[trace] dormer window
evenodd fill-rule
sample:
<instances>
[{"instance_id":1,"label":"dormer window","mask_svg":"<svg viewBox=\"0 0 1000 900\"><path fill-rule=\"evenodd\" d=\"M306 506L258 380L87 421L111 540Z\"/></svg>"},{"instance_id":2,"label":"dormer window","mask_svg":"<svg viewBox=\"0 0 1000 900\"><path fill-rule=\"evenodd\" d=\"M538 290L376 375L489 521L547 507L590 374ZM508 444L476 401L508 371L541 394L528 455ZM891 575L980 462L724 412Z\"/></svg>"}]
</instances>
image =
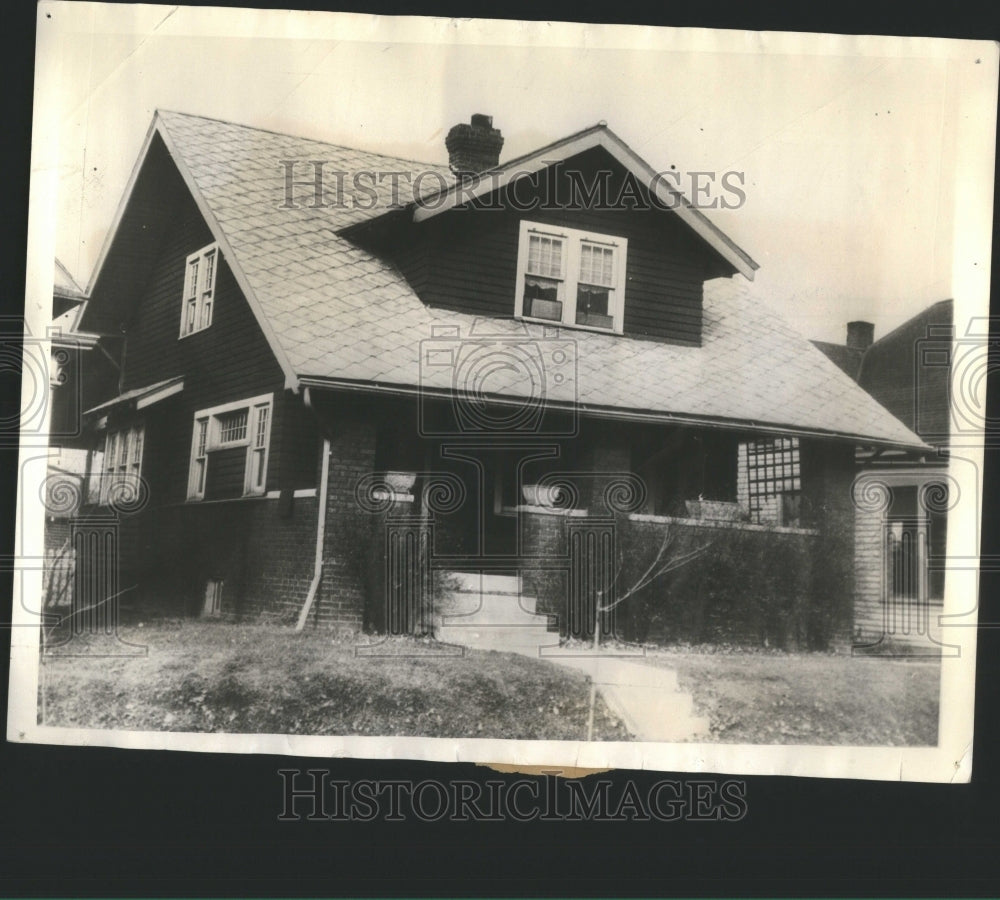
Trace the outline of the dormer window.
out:
<instances>
[{"instance_id":1,"label":"dormer window","mask_svg":"<svg viewBox=\"0 0 1000 900\"><path fill-rule=\"evenodd\" d=\"M627 242L624 238L567 228L547 226L522 220L520 230L515 317L583 328L622 333Z\"/></svg>"},{"instance_id":2,"label":"dormer window","mask_svg":"<svg viewBox=\"0 0 1000 900\"><path fill-rule=\"evenodd\" d=\"M180 338L209 327L212 323L215 283L219 252L217 244L214 243L187 257L181 319Z\"/></svg>"}]
</instances>

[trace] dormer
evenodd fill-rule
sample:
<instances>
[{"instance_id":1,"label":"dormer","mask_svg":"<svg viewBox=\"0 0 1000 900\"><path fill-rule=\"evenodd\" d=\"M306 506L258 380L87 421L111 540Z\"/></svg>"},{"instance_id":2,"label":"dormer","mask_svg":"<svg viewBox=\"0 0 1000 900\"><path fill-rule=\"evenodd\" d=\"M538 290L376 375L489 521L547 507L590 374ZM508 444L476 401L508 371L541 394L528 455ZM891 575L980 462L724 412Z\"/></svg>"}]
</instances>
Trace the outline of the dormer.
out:
<instances>
[{"instance_id":1,"label":"dormer","mask_svg":"<svg viewBox=\"0 0 1000 900\"><path fill-rule=\"evenodd\" d=\"M501 165L498 161L504 138L488 116L476 114L468 125L455 126L447 137L454 182L341 233L392 261L400 268L422 301L430 306L472 314L693 346L701 345L704 281L740 274L751 280L757 264L719 229L681 191L676 173L657 172L640 158L603 123Z\"/></svg>"}]
</instances>

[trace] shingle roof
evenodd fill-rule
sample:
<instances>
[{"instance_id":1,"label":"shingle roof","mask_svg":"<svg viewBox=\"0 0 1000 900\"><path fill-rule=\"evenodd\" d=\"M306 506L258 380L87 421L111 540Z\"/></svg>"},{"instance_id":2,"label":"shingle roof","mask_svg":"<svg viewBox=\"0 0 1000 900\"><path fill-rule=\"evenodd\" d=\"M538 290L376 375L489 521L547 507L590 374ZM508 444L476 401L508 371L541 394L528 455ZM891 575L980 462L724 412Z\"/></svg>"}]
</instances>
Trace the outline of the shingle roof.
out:
<instances>
[{"instance_id":1,"label":"shingle roof","mask_svg":"<svg viewBox=\"0 0 1000 900\"><path fill-rule=\"evenodd\" d=\"M455 367L421 365L421 351L442 327L466 338L489 331L502 336L497 351L513 360L524 346L531 355L545 352L541 329L529 327L530 344L514 342L527 326L510 320L487 320L425 306L396 267L351 243L337 231L384 211L353 208L349 178L343 207L311 208L303 201L297 209L283 208L285 184L281 160L326 160L328 171L435 171L447 178L447 169L206 118L171 112L158 112L166 143L231 251L230 265L241 273L287 365L300 378L316 382L330 380L450 390ZM857 437L876 442L920 446L922 442L807 341L748 294L745 283L724 279L706 284L702 347L687 347L571 329L546 329L546 340L565 340L576 361L575 378L545 380L545 397L549 401L576 400L587 407L720 420ZM489 392L512 397L536 396L539 389L520 364L491 373Z\"/></svg>"},{"instance_id":2,"label":"shingle roof","mask_svg":"<svg viewBox=\"0 0 1000 900\"><path fill-rule=\"evenodd\" d=\"M85 299L85 293L73 277L59 259L55 259L54 268L54 293L59 296L75 300L81 300Z\"/></svg>"},{"instance_id":3,"label":"shingle roof","mask_svg":"<svg viewBox=\"0 0 1000 900\"><path fill-rule=\"evenodd\" d=\"M856 381L864 351L846 345L816 340L811 340L812 344L822 352L843 371Z\"/></svg>"}]
</instances>

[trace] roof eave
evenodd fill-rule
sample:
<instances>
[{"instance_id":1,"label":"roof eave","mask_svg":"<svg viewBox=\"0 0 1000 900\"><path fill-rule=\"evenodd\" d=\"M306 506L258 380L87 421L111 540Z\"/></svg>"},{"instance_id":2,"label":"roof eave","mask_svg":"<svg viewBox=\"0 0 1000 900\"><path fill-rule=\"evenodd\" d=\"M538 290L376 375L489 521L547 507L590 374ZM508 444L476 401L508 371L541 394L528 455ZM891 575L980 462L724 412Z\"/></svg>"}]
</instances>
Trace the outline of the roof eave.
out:
<instances>
[{"instance_id":1,"label":"roof eave","mask_svg":"<svg viewBox=\"0 0 1000 900\"><path fill-rule=\"evenodd\" d=\"M896 440L858 433L843 432L778 423L769 423L746 419L737 419L633 408L603 406L564 401L546 403L548 409L582 413L592 417L640 422L654 422L693 425L709 428L739 429L764 435L789 435L819 439L846 441L856 445L890 449L898 449L925 454L937 452L935 448L916 437L913 441ZM316 390L348 391L398 397L428 397L436 399L454 400L454 391L413 385L373 382L322 376L299 374L301 386ZM525 397L492 394L479 396L481 400L501 405L523 405Z\"/></svg>"}]
</instances>

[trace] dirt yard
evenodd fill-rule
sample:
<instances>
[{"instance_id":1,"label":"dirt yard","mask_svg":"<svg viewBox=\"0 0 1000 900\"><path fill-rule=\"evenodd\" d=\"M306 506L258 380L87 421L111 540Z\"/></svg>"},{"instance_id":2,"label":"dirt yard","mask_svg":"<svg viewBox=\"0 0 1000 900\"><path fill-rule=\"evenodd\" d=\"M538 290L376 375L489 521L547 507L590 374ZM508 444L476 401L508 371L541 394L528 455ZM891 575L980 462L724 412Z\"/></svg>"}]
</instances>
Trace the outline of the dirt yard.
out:
<instances>
[{"instance_id":1,"label":"dirt yard","mask_svg":"<svg viewBox=\"0 0 1000 900\"><path fill-rule=\"evenodd\" d=\"M357 657L355 638L308 630L299 635L287 627L176 620L121 627L119 634L123 641L148 647L148 656L133 657L85 655L88 648L74 641L47 654L40 683L45 724L119 729L205 732L379 735L575 740L585 739L589 706L589 682L583 675L549 663L510 654L468 650L464 656L430 657L433 643L396 639L381 648L388 656ZM595 739L628 740L629 734L598 698L595 716ZM91 654L105 650L124 652L124 645L90 645Z\"/></svg>"},{"instance_id":2,"label":"dirt yard","mask_svg":"<svg viewBox=\"0 0 1000 900\"><path fill-rule=\"evenodd\" d=\"M824 654L794 654L744 651L714 652L694 649L689 652L661 650L648 651L647 662L675 669L681 688L693 694L696 712L711 721L711 741L733 743L904 746L936 745L941 661L865 658Z\"/></svg>"}]
</instances>

